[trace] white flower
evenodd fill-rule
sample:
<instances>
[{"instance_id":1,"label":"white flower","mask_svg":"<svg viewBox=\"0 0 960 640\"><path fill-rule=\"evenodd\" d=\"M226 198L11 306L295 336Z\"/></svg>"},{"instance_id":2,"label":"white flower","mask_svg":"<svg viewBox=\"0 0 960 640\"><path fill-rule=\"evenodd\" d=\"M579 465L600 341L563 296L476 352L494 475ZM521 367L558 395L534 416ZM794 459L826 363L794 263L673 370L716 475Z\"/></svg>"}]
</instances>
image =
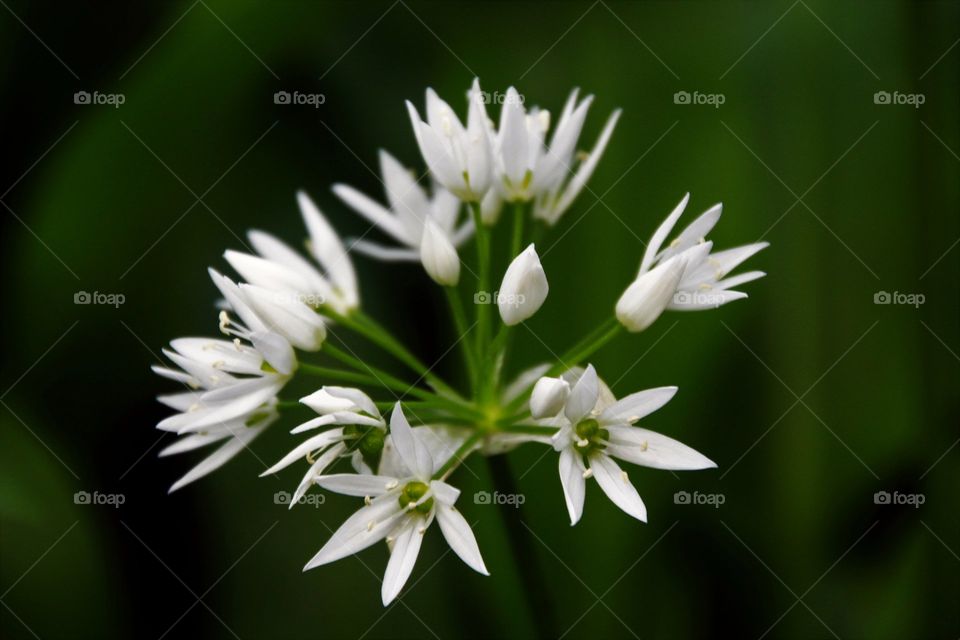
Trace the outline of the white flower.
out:
<instances>
[{"instance_id":1,"label":"white flower","mask_svg":"<svg viewBox=\"0 0 960 640\"><path fill-rule=\"evenodd\" d=\"M422 155L433 176L447 189L465 201L480 201L491 185L491 150L486 113L478 80L475 79L468 95L468 108L467 123L465 127L447 103L440 99L431 88L426 90L426 122L422 121L415 107L408 100L406 103L418 145Z\"/></svg>"},{"instance_id":2,"label":"white flower","mask_svg":"<svg viewBox=\"0 0 960 640\"><path fill-rule=\"evenodd\" d=\"M553 224L570 205L588 180L605 148L620 114L619 109L610 116L592 152L586 156L574 175L573 169L577 143L593 96L589 96L578 103L576 88L571 94L562 112L548 147L545 142L550 123L550 113L534 106L528 114L520 96L514 88L509 87L501 113L499 128L494 137L494 165L496 172L494 184L507 202L536 200L534 215Z\"/></svg>"},{"instance_id":3,"label":"white flower","mask_svg":"<svg viewBox=\"0 0 960 640\"><path fill-rule=\"evenodd\" d=\"M323 268L323 272L283 242L268 233L254 230L248 233L249 241L259 256L228 250L224 256L234 269L249 283L284 294L315 308L326 304L339 314L346 314L360 305L357 281L351 260L337 234L310 198L303 192L297 192L297 199L301 213L309 233L308 250Z\"/></svg>"},{"instance_id":4,"label":"white flower","mask_svg":"<svg viewBox=\"0 0 960 640\"><path fill-rule=\"evenodd\" d=\"M429 276L436 282L444 286L454 286L459 282L460 270L460 260L456 249L447 236L435 221L429 218L425 222L420 250L421 262Z\"/></svg>"},{"instance_id":5,"label":"white flower","mask_svg":"<svg viewBox=\"0 0 960 640\"><path fill-rule=\"evenodd\" d=\"M326 336L326 330L322 316L295 297L285 293L245 283L238 285L212 268L209 271L211 278L230 306L246 326L234 322L226 309L220 312L220 328L223 333L250 340L259 349L263 340L259 336L272 334L280 336L292 346L307 351L319 350ZM281 372L286 372L287 366L283 361L279 367L267 351L263 351L268 361Z\"/></svg>"},{"instance_id":6,"label":"white flower","mask_svg":"<svg viewBox=\"0 0 960 640\"><path fill-rule=\"evenodd\" d=\"M637 278L624 292L616 304L615 312L618 320L631 332L639 332L644 330L656 320L672 301L685 268L686 258L681 255L667 260L650 271L641 273Z\"/></svg>"},{"instance_id":7,"label":"white flower","mask_svg":"<svg viewBox=\"0 0 960 640\"><path fill-rule=\"evenodd\" d=\"M576 524L582 514L587 478L594 477L607 496L624 512L642 521L646 521L646 508L627 475L612 458L652 468L674 470L689 470L716 467L714 463L694 450L670 438L646 429L632 426L636 421L657 410L669 401L677 391L676 387L665 387L636 392L616 402L591 365L576 381L558 416L540 423L560 427L553 439L554 449L560 452L559 471L571 524Z\"/></svg>"},{"instance_id":8,"label":"white flower","mask_svg":"<svg viewBox=\"0 0 960 640\"><path fill-rule=\"evenodd\" d=\"M640 267L640 276L678 256L684 257L686 263L676 291L667 308L673 310L698 310L715 308L732 301L744 298L748 295L732 288L762 277L766 274L760 271L753 271L727 278L727 274L757 252L770 245L766 242L755 243L717 252L712 252L712 242L706 241L706 236L719 220L722 210L722 204L715 205L699 216L674 238L665 249L660 249L690 200L688 193L655 232L646 248Z\"/></svg>"},{"instance_id":9,"label":"white flower","mask_svg":"<svg viewBox=\"0 0 960 640\"><path fill-rule=\"evenodd\" d=\"M346 521L305 567L304 571L350 556L386 538L391 550L381 590L383 605L389 604L398 594L412 572L424 534L435 518L439 523L441 531L451 548L465 563L478 572L488 574L470 526L453 505L459 495L459 490L444 482L432 479L434 462L426 445L410 426L397 403L391 416L390 437L399 462L396 476L344 474L323 475L316 481L321 487L338 493L365 498L366 504Z\"/></svg>"},{"instance_id":10,"label":"white flower","mask_svg":"<svg viewBox=\"0 0 960 640\"><path fill-rule=\"evenodd\" d=\"M455 195L437 185L430 197L411 172L403 167L395 158L385 151L380 150L381 171L388 207L382 205L348 185L336 184L332 189L337 196L363 217L402 245L400 248L389 247L361 239L354 241L350 249L383 261L415 261L420 259L426 223L431 219L447 239L447 243L458 247L473 234L473 224L469 218L457 225L461 202Z\"/></svg>"},{"instance_id":11,"label":"white flower","mask_svg":"<svg viewBox=\"0 0 960 640\"><path fill-rule=\"evenodd\" d=\"M570 390L569 384L561 378L542 377L535 383L530 400L530 410L533 418L538 419L552 417L558 414L565 404Z\"/></svg>"},{"instance_id":12,"label":"white flower","mask_svg":"<svg viewBox=\"0 0 960 640\"><path fill-rule=\"evenodd\" d=\"M386 431L386 424L375 404L367 395L358 389L332 386L325 386L316 392L299 400L321 416L308 421L294 428L291 433L297 434L332 425L340 426L312 436L293 449L277 463L262 473L261 477L275 473L300 460L306 460L310 466L290 500L290 509L295 505L315 481L340 457L349 457L355 471L359 473L372 473L370 462L378 459L383 448Z\"/></svg>"},{"instance_id":13,"label":"white flower","mask_svg":"<svg viewBox=\"0 0 960 640\"><path fill-rule=\"evenodd\" d=\"M189 451L217 443L222 445L170 487L172 492L216 470L236 455L279 417L276 411L276 396L290 378L268 366L262 354L239 340L233 342L209 338L180 338L171 342L172 350L164 350L165 355L176 364L179 370L154 365L153 370L159 375L186 385L188 391L159 396L158 401L179 412L159 422L156 428L183 435L176 442L162 450L159 455L166 456Z\"/></svg>"},{"instance_id":14,"label":"white flower","mask_svg":"<svg viewBox=\"0 0 960 640\"><path fill-rule=\"evenodd\" d=\"M502 321L509 326L516 325L533 316L543 304L547 296L549 288L545 273L533 244L531 244L516 257L507 268L497 295L497 302Z\"/></svg>"}]
</instances>

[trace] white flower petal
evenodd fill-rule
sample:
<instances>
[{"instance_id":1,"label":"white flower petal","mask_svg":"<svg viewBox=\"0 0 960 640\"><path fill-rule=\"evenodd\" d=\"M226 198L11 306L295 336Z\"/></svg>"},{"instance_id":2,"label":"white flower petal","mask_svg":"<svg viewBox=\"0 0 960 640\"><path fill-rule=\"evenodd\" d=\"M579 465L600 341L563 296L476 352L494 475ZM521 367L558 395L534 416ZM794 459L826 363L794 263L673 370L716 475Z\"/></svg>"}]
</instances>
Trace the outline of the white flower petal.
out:
<instances>
[{"instance_id":1,"label":"white flower petal","mask_svg":"<svg viewBox=\"0 0 960 640\"><path fill-rule=\"evenodd\" d=\"M631 394L621 399L601 413L600 421L605 424L632 423L654 412L669 402L679 389L673 385L641 391Z\"/></svg>"},{"instance_id":2,"label":"white flower petal","mask_svg":"<svg viewBox=\"0 0 960 640\"><path fill-rule=\"evenodd\" d=\"M484 575L489 574L479 550L474 533L464 517L454 506L438 500L436 508L437 520L443 535L452 550L469 566L476 571Z\"/></svg>"},{"instance_id":3,"label":"white flower petal","mask_svg":"<svg viewBox=\"0 0 960 640\"><path fill-rule=\"evenodd\" d=\"M623 426L608 426L610 444L606 450L609 454L632 463L652 468L671 470L695 470L717 467L715 463L690 447L664 435L643 428Z\"/></svg>"},{"instance_id":4,"label":"white flower petal","mask_svg":"<svg viewBox=\"0 0 960 640\"><path fill-rule=\"evenodd\" d=\"M589 364L584 373L573 387L566 402L564 413L571 424L575 425L590 413L596 405L599 394L599 387L597 374L593 366Z\"/></svg>"},{"instance_id":5,"label":"white flower petal","mask_svg":"<svg viewBox=\"0 0 960 640\"><path fill-rule=\"evenodd\" d=\"M646 248L640 267L639 274L642 274L649 270L658 254L663 243L670 233L689 202L690 194L687 193L659 227L657 229L651 238Z\"/></svg>"},{"instance_id":6,"label":"white flower petal","mask_svg":"<svg viewBox=\"0 0 960 640\"><path fill-rule=\"evenodd\" d=\"M170 487L169 494L213 472L225 464L239 453L269 425L254 427L249 427L239 432L206 458L194 467Z\"/></svg>"},{"instance_id":7,"label":"white flower petal","mask_svg":"<svg viewBox=\"0 0 960 640\"><path fill-rule=\"evenodd\" d=\"M261 477L275 473L300 460L305 459L307 455L316 450L321 449L341 440L343 436L343 429L339 428L323 432L309 438L297 446L274 465L260 474Z\"/></svg>"},{"instance_id":8,"label":"white flower petal","mask_svg":"<svg viewBox=\"0 0 960 640\"><path fill-rule=\"evenodd\" d=\"M565 500L572 526L578 522L582 515L586 489L584 474L585 469L579 455L570 447L566 447L560 452L559 461L559 472Z\"/></svg>"},{"instance_id":9,"label":"white flower petal","mask_svg":"<svg viewBox=\"0 0 960 640\"><path fill-rule=\"evenodd\" d=\"M456 249L446 234L432 218L427 218L424 225L423 234L420 246L420 256L422 264L430 277L436 282L444 286L454 286L459 282L460 268L460 261Z\"/></svg>"},{"instance_id":10,"label":"white flower petal","mask_svg":"<svg viewBox=\"0 0 960 640\"><path fill-rule=\"evenodd\" d=\"M516 257L507 268L498 293L497 303L502 320L509 327L524 321L535 314L545 301L549 290L547 279L534 245L530 245Z\"/></svg>"},{"instance_id":11,"label":"white flower petal","mask_svg":"<svg viewBox=\"0 0 960 640\"><path fill-rule=\"evenodd\" d=\"M347 473L320 476L315 479L315 483L323 488L333 492L357 497L376 496L382 496L398 486L399 481L395 478L384 476L353 474Z\"/></svg>"},{"instance_id":12,"label":"white flower petal","mask_svg":"<svg viewBox=\"0 0 960 640\"><path fill-rule=\"evenodd\" d=\"M410 576L419 553L424 534L419 518L414 517L400 532L396 537L385 573L381 591L383 605L387 605L394 600Z\"/></svg>"},{"instance_id":13,"label":"white flower petal","mask_svg":"<svg viewBox=\"0 0 960 640\"><path fill-rule=\"evenodd\" d=\"M406 514L400 506L396 494L388 494L376 498L356 512L342 524L323 547L304 567L304 571L344 558L369 547L386 537L399 520Z\"/></svg>"},{"instance_id":14,"label":"white flower petal","mask_svg":"<svg viewBox=\"0 0 960 640\"><path fill-rule=\"evenodd\" d=\"M562 378L542 377L535 384L531 395L529 404L532 417L537 419L556 416L564 407L570 390L569 384Z\"/></svg>"},{"instance_id":15,"label":"white flower petal","mask_svg":"<svg viewBox=\"0 0 960 640\"><path fill-rule=\"evenodd\" d=\"M641 521L646 522L646 508L635 488L621 469L610 457L602 453L590 455L589 461L591 470L599 485L613 503L629 515Z\"/></svg>"},{"instance_id":16,"label":"white flower petal","mask_svg":"<svg viewBox=\"0 0 960 640\"><path fill-rule=\"evenodd\" d=\"M390 430L393 444L402 462L409 470L411 475L421 479L429 479L433 472L433 463L428 450L411 428L401 409L400 402L396 402L391 415Z\"/></svg>"},{"instance_id":17,"label":"white flower petal","mask_svg":"<svg viewBox=\"0 0 960 640\"><path fill-rule=\"evenodd\" d=\"M349 256L335 231L314 203L304 192L300 191L297 196L299 206L310 236L310 250L315 259L323 266L348 308L355 308L359 303L359 294L355 271Z\"/></svg>"}]
</instances>

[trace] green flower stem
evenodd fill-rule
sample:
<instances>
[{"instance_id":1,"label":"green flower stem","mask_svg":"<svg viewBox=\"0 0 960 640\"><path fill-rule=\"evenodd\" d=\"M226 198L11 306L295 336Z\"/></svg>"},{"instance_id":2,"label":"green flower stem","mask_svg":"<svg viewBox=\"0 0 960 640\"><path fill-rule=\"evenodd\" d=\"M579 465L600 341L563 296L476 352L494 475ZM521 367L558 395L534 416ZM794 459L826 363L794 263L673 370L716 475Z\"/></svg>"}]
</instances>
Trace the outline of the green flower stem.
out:
<instances>
[{"instance_id":1,"label":"green flower stem","mask_svg":"<svg viewBox=\"0 0 960 640\"><path fill-rule=\"evenodd\" d=\"M516 508L502 509L497 510L501 515L513 557L513 563L517 568L522 584L521 590L525 596L527 608L539 638L559 638L556 626L550 587L547 583L539 561L538 551L531 542L532 538L528 527L524 524L525 520L523 505L517 505ZM519 491L506 455L487 456L487 461L495 488L502 494L518 495Z\"/></svg>"},{"instance_id":2,"label":"green flower stem","mask_svg":"<svg viewBox=\"0 0 960 640\"><path fill-rule=\"evenodd\" d=\"M319 366L300 362L298 366L298 371L319 377L339 382L346 382L370 386L379 387L386 386L383 382L372 376L353 371L347 371L339 369Z\"/></svg>"},{"instance_id":3,"label":"green flower stem","mask_svg":"<svg viewBox=\"0 0 960 640\"><path fill-rule=\"evenodd\" d=\"M278 399L276 407L282 409L286 409L307 408L303 404L296 400Z\"/></svg>"},{"instance_id":4,"label":"green flower stem","mask_svg":"<svg viewBox=\"0 0 960 640\"><path fill-rule=\"evenodd\" d=\"M347 328L365 337L390 353L416 373L421 376L437 391L458 399L463 399L456 391L431 371L384 328L371 318L359 310L355 310L349 317L325 309L324 313Z\"/></svg>"},{"instance_id":5,"label":"green flower stem","mask_svg":"<svg viewBox=\"0 0 960 640\"><path fill-rule=\"evenodd\" d=\"M559 429L556 427L520 424L514 424L507 426L503 426L500 430L505 433L513 433L535 435L541 435L552 436L556 434Z\"/></svg>"},{"instance_id":6,"label":"green flower stem","mask_svg":"<svg viewBox=\"0 0 960 640\"><path fill-rule=\"evenodd\" d=\"M519 201L514 203L513 235L512 235L510 256L511 260L519 254L523 243L524 224L528 208L525 203Z\"/></svg>"},{"instance_id":7,"label":"green flower stem","mask_svg":"<svg viewBox=\"0 0 960 640\"><path fill-rule=\"evenodd\" d=\"M478 286L480 291L492 297L492 292L490 288L490 245L489 230L482 222L481 207L479 202L470 203L474 222L478 260L479 278ZM478 327L475 351L479 354L484 353L484 348L489 338L489 329L490 307L493 302L491 298L491 304L477 304L477 321ZM483 375L482 369L479 375Z\"/></svg>"},{"instance_id":8,"label":"green flower stem","mask_svg":"<svg viewBox=\"0 0 960 640\"><path fill-rule=\"evenodd\" d=\"M433 479L444 479L472 453L472 451L485 434L478 430L471 434L433 476Z\"/></svg>"},{"instance_id":9,"label":"green flower stem","mask_svg":"<svg viewBox=\"0 0 960 640\"><path fill-rule=\"evenodd\" d=\"M467 335L472 327L468 327L463 302L456 287L443 287L451 309L457 331L460 337L459 342L462 349L471 387L475 394L477 390L477 378L478 374L475 354Z\"/></svg>"},{"instance_id":10,"label":"green flower stem","mask_svg":"<svg viewBox=\"0 0 960 640\"><path fill-rule=\"evenodd\" d=\"M615 317L607 319L602 328L602 333L585 346L572 349L562 356L556 364L548 371L546 375L551 376L555 376L576 365L584 361L615 337L623 330L623 327Z\"/></svg>"},{"instance_id":11,"label":"green flower stem","mask_svg":"<svg viewBox=\"0 0 960 640\"><path fill-rule=\"evenodd\" d=\"M561 356L555 364L546 372L543 376L556 376L583 362L587 358L614 338L622 331L623 327L616 318L612 317ZM509 415L519 410L528 399L532 390L532 384L525 391L518 396L504 408L504 413Z\"/></svg>"}]
</instances>

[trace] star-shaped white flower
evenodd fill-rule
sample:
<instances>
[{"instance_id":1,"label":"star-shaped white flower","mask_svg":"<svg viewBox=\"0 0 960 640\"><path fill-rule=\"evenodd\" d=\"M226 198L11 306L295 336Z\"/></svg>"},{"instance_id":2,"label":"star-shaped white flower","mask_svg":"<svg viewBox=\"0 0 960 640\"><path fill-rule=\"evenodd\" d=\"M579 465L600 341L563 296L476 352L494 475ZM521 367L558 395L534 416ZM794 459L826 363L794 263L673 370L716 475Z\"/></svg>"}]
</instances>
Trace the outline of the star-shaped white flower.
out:
<instances>
[{"instance_id":1,"label":"star-shaped white flower","mask_svg":"<svg viewBox=\"0 0 960 640\"><path fill-rule=\"evenodd\" d=\"M422 120L415 107L408 100L406 104L421 154L435 179L447 189L464 201L480 201L490 187L492 171L492 152L486 113L479 82L476 78L468 94L468 113L465 127L450 106L428 87L426 94L426 121Z\"/></svg>"},{"instance_id":2,"label":"star-shaped white flower","mask_svg":"<svg viewBox=\"0 0 960 640\"><path fill-rule=\"evenodd\" d=\"M541 424L560 427L553 439L554 448L559 452L559 472L571 524L576 524L582 515L587 479L593 477L613 503L628 514L642 521L646 521L646 508L635 488L614 458L653 468L673 470L690 470L716 467L714 463L698 452L669 437L633 425L636 421L657 410L669 401L677 391L676 387L664 387L638 392L617 401L599 378L591 364L578 378L574 375L551 383L538 382L531 398L531 409L539 409L533 417L555 411L556 415L541 420Z\"/></svg>"},{"instance_id":3,"label":"star-shaped white flower","mask_svg":"<svg viewBox=\"0 0 960 640\"><path fill-rule=\"evenodd\" d=\"M346 314L359 306L359 293L356 275L348 253L335 231L311 199L303 192L297 192L297 199L302 216L309 233L308 250L321 267L322 271L282 241L263 231L254 230L247 233L250 243L259 256L231 250L225 253L226 260L246 281L256 286L287 296L312 308L328 305L339 314Z\"/></svg>"},{"instance_id":4,"label":"star-shaped white flower","mask_svg":"<svg viewBox=\"0 0 960 640\"><path fill-rule=\"evenodd\" d=\"M425 533L435 519L452 550L470 567L484 575L488 574L470 526L453 505L461 492L445 482L433 479L434 463L426 445L410 426L397 402L391 415L390 438L396 454L396 475L333 474L319 477L316 483L324 488L338 493L365 498L366 504L347 520L304 568L308 570L349 556L386 539L391 549L381 591L383 603L387 605L396 597L411 574Z\"/></svg>"},{"instance_id":5,"label":"star-shaped white flower","mask_svg":"<svg viewBox=\"0 0 960 640\"><path fill-rule=\"evenodd\" d=\"M298 434L333 425L339 426L311 436L292 450L274 465L262 473L261 477L275 473L300 460L306 460L310 465L290 500L290 509L294 506L321 475L340 457L349 457L356 473L372 474L370 461L379 460L386 433L386 424L375 404L368 395L358 389L333 386L325 386L316 392L299 400L320 415L294 428L291 433Z\"/></svg>"},{"instance_id":6,"label":"star-shaped white flower","mask_svg":"<svg viewBox=\"0 0 960 640\"><path fill-rule=\"evenodd\" d=\"M515 88L510 87L506 93L498 129L494 135L494 185L506 202L535 200L534 215L553 225L572 203L588 181L606 147L620 114L617 109L609 118L593 150L583 158L575 172L577 144L588 110L594 98L590 95L578 102L578 90L571 91L548 145L544 143L550 124L550 112L534 107L528 112L523 105L523 100Z\"/></svg>"},{"instance_id":7,"label":"star-shaped white flower","mask_svg":"<svg viewBox=\"0 0 960 640\"><path fill-rule=\"evenodd\" d=\"M218 443L222 445L171 486L172 492L214 471L228 462L277 419L276 396L290 378L269 366L261 353L238 340L232 342L210 338L182 338L171 341L171 349L163 352L180 370L154 365L154 373L188 386L188 391L159 396L157 400L178 412L157 424L158 429L181 434L181 438L160 452L161 457L190 451Z\"/></svg>"},{"instance_id":8,"label":"star-shaped white flower","mask_svg":"<svg viewBox=\"0 0 960 640\"><path fill-rule=\"evenodd\" d=\"M734 290L738 286L762 277L766 274L761 271L752 271L730 277L726 276L747 259L768 246L768 242L760 242L716 252L712 251L713 244L705 238L719 220L722 212L722 204L714 205L698 217L679 233L664 249L660 249L689 202L688 193L655 232L648 243L642 260L638 278L660 265L664 265L677 255L685 261L684 269L676 288L676 292L667 308L673 310L701 310L715 308L732 301L748 297L746 293Z\"/></svg>"},{"instance_id":9,"label":"star-shaped white flower","mask_svg":"<svg viewBox=\"0 0 960 640\"><path fill-rule=\"evenodd\" d=\"M332 189L337 196L362 216L400 244L400 248L384 246L364 239L357 240L350 245L354 251L385 261L420 261L426 222L431 219L452 246L458 247L473 234L473 224L469 218L462 222L458 221L462 201L449 191L437 185L431 197L411 172L386 151L380 150L381 173L388 205L384 206L350 186L343 184L335 184Z\"/></svg>"}]
</instances>

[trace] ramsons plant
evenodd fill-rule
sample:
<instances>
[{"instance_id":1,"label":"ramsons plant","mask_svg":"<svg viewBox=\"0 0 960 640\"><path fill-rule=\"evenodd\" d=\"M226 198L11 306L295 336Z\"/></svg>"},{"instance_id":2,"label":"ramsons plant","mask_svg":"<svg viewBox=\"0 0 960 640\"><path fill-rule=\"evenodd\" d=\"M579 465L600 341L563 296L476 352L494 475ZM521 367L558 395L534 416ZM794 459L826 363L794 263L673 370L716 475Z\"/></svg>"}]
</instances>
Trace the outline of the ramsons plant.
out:
<instances>
[{"instance_id":1,"label":"ramsons plant","mask_svg":"<svg viewBox=\"0 0 960 640\"><path fill-rule=\"evenodd\" d=\"M362 240L351 245L357 252L384 261L420 261L429 277L444 288L459 335L468 388L458 389L444 381L378 322L364 313L350 254L330 224L305 193L296 195L308 233L309 259L266 232L250 231L249 242L256 254L227 250L224 258L242 279L239 283L211 268L210 276L223 298L218 325L225 338L179 338L164 352L175 367L154 369L187 389L158 399L177 412L157 425L181 436L161 453L162 457L215 445L215 450L170 487L172 492L222 466L297 404L280 398L286 385L297 375L316 380L314 392L299 401L318 415L292 429L299 442L264 476L298 464L303 474L290 501L291 508L314 487L363 499L362 504L304 567L312 570L385 540L391 552L381 591L385 606L396 597L412 572L424 534L435 521L451 549L473 570L488 573L470 526L455 506L460 492L447 481L470 454L503 455L521 443L538 443L556 450L561 487L572 525L582 517L586 482L592 478L615 505L634 518L645 522L647 509L620 462L662 469L691 470L716 466L711 460L673 439L636 425L673 398L676 386L636 392L618 400L587 360L622 331L643 332L666 310L705 310L747 297L735 287L765 275L757 271L728 275L766 242L716 252L706 237L720 218L721 204L710 208L667 242L690 197L686 195L650 238L637 274L609 313L598 308L598 326L553 362L534 367L510 382L502 376L512 328L539 312L549 293L548 278L531 240L543 225L554 225L584 188L608 143L621 111L612 113L590 153L577 152L578 140L592 100L572 92L552 129L550 113L536 107L526 110L516 89L509 88L496 125L488 116L478 81L469 89L466 123L429 88L426 94L425 121L412 103L407 104L415 138L432 180L428 190L386 150L379 155L385 193L383 203L343 184L332 187L339 198L398 244L385 246ZM372 366L326 340L328 324L347 330L395 357L422 385ZM471 238L477 250L475 293L497 290L498 319L491 304L477 304L470 319L458 287L463 272L458 252ZM506 205L511 205L510 262L502 272L491 264L491 232ZM321 352L339 364L333 368L311 361L312 352ZM502 273L499 287L493 287L493 276Z\"/></svg>"}]
</instances>

